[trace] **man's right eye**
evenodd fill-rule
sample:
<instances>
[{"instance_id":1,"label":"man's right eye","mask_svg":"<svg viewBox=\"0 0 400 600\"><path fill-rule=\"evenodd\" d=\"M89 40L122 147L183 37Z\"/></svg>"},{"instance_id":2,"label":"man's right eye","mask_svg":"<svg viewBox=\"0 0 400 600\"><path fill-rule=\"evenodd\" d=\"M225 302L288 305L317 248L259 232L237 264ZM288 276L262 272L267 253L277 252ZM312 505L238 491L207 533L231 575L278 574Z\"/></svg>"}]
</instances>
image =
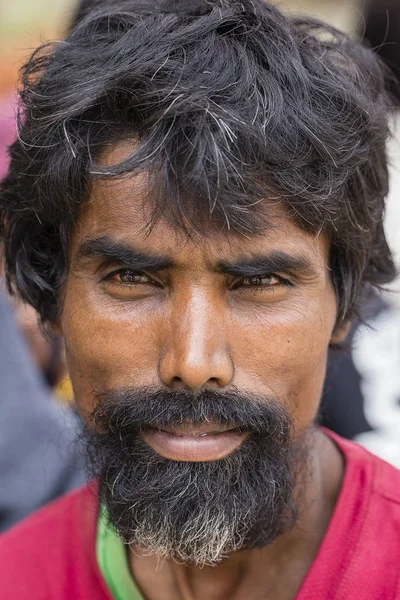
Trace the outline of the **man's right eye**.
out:
<instances>
[{"instance_id":1,"label":"man's right eye","mask_svg":"<svg viewBox=\"0 0 400 600\"><path fill-rule=\"evenodd\" d=\"M148 284L152 285L156 282L143 272L131 270L132 269L119 269L111 272L104 276L101 280L115 285L124 286L130 286L144 284Z\"/></svg>"}]
</instances>

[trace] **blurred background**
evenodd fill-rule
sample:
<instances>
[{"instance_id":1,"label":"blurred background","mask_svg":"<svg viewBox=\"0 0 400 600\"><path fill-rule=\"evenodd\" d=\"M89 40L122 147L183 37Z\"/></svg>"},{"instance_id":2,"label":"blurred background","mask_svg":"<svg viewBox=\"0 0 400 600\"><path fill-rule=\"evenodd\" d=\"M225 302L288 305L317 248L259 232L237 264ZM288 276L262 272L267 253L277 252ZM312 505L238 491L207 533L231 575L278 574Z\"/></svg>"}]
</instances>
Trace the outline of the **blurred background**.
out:
<instances>
[{"instance_id":1,"label":"blurred background","mask_svg":"<svg viewBox=\"0 0 400 600\"><path fill-rule=\"evenodd\" d=\"M61 341L43 336L34 311L8 295L2 282L0 261L0 415L0 531L7 528L34 509L83 481L83 469L75 441L78 419L73 410L73 395L66 368ZM372 451L400 468L400 279L389 289L372 300L368 325L354 324L347 351L332 351L329 360L327 381L322 402L320 422L343 436L357 441ZM78 2L74 0L0 0L0 179L7 170L7 147L16 135L14 120L19 68L37 45L47 40L62 38L74 15ZM298 14L311 14L365 41L379 53L395 73L400 77L400 0L283 0L275 3L283 10ZM391 177L391 188L387 206L386 227L388 238L397 262L400 267L400 119L395 110L392 126L393 136L388 145ZM400 88L394 86L395 103L400 105Z\"/></svg>"}]
</instances>

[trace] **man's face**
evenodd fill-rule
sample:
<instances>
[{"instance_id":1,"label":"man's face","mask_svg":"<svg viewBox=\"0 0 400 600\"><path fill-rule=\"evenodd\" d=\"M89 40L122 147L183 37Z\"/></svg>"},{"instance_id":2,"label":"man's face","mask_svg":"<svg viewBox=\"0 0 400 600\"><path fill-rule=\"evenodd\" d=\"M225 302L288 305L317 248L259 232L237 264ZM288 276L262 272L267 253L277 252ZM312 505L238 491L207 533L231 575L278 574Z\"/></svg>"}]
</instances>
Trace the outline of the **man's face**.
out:
<instances>
[{"instance_id":1,"label":"man's face","mask_svg":"<svg viewBox=\"0 0 400 600\"><path fill-rule=\"evenodd\" d=\"M189 236L160 219L150 232L146 232L149 215L146 210L146 177L138 176L118 182L96 182L79 218L70 246L70 269L63 296L60 328L65 339L68 362L77 404L84 415L90 415L102 399L114 403L103 422L106 429L121 404L143 404L142 417L135 416L136 429L148 461L158 456L154 469L156 479L163 468L166 480L176 478L168 469L187 469L187 463L196 463L192 469L208 468L200 476L212 479L213 464L228 465L231 458L246 452L277 456L276 473L280 468L279 436L275 441L272 436L288 415L293 426L292 443L302 439L316 415L325 373L327 351L335 324L336 302L328 265L329 243L323 235L315 236L302 231L286 214L280 204L266 206L271 224L262 235L248 237L211 227L208 236ZM252 431L241 424L241 405L250 405L254 398L260 406L260 424L263 419L263 408L273 411L264 418L275 420L269 449L256 449L250 444ZM106 459L114 462L114 480L135 461L127 457L124 447L124 458ZM196 397L204 410L215 402L215 422L210 408L211 427L203 429ZM122 439L121 423L126 424L133 414L128 411L109 428ZM236 418L229 414L225 424L222 415L230 400L239 406ZM200 478L199 471L187 471L187 486ZM150 412L152 428L142 422L148 406ZM160 401L170 416L160 421ZM286 463L283 487L287 485L287 474L291 468L286 455ZM269 538L280 528L275 524L265 539ZM186 402L188 413L179 412L179 406ZM220 436L203 436L204 432L220 432ZM262 447L263 430L261 424L258 433ZM233 432L227 424L239 425Z\"/></svg>"},{"instance_id":2,"label":"man's face","mask_svg":"<svg viewBox=\"0 0 400 600\"><path fill-rule=\"evenodd\" d=\"M83 410L90 410L94 401L93 391L133 386L160 386L172 389L183 387L197 390L207 385L221 390L233 388L259 394L271 394L286 406L294 417L296 430L302 432L315 416L324 379L327 351L335 323L336 303L328 263L328 243L325 237L306 234L290 220L279 205L270 208L273 227L266 230L265 235L246 237L227 232L190 240L163 221L158 222L149 235L143 230L146 220L141 203L145 178L140 177L120 182L95 183L90 201L85 206L72 239L70 254L70 270L66 285L60 324L65 340L69 367L78 406ZM89 241L105 237L135 253L158 259L173 266L154 272L134 268L97 255L78 259L79 250ZM271 272L271 263L285 262L289 266ZM228 274L230 268L241 272L240 276Z\"/></svg>"}]
</instances>

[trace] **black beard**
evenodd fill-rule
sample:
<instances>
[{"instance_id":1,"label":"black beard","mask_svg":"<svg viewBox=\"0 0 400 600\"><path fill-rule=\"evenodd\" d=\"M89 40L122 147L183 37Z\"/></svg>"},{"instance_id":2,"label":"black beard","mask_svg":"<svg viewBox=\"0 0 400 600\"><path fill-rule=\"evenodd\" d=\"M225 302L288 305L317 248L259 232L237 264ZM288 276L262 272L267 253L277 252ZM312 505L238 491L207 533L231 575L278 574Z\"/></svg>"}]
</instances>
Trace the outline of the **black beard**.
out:
<instances>
[{"instance_id":1,"label":"black beard","mask_svg":"<svg viewBox=\"0 0 400 600\"><path fill-rule=\"evenodd\" d=\"M296 521L296 509L293 497L298 465L304 462L299 453L299 445L292 442L292 420L283 405L272 398L261 398L237 392L202 391L196 394L183 390L158 390L143 388L117 390L99 395L97 408L89 415L83 438L90 463L90 474L99 477L99 501L107 508L109 521L126 543L139 547L162 558L171 558L187 564L214 565L234 551L269 544ZM250 432L240 447L224 458L210 462L179 462L164 458L150 448L139 436L140 430L149 425L160 428L188 421L197 424L209 421Z\"/></svg>"}]
</instances>

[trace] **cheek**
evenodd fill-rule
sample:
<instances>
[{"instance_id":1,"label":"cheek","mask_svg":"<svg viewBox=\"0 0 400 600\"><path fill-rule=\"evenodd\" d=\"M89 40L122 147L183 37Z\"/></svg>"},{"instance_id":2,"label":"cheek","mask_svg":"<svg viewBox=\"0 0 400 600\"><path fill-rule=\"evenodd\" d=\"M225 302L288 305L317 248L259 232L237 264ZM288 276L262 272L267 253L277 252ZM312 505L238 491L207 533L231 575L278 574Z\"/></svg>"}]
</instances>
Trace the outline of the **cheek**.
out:
<instances>
[{"instance_id":1,"label":"cheek","mask_svg":"<svg viewBox=\"0 0 400 600\"><path fill-rule=\"evenodd\" d=\"M327 350L335 320L335 304L333 294L328 289L322 299L300 299L285 306L254 307L250 310L235 310L230 312L228 331L229 345L235 367L234 385L241 389L263 394L269 394L286 404L295 421L296 431L301 431L314 419L318 406L325 374ZM81 409L90 410L94 402L93 391L129 386L159 385L158 367L163 336L168 331L170 320L163 314L162 307L154 301L118 303L105 295L95 294L78 280L71 280L67 287L61 320L61 327L66 343L67 358L77 404Z\"/></svg>"},{"instance_id":2,"label":"cheek","mask_svg":"<svg viewBox=\"0 0 400 600\"><path fill-rule=\"evenodd\" d=\"M144 302L136 311L129 303L122 303L118 306L109 298L94 299L82 286L71 284L66 294L61 319L61 328L65 340L67 360L76 401L79 407L89 408L92 404L94 390L112 389L122 386L130 386L149 385L155 383L158 358L156 354L158 323L157 319L153 318L154 310Z\"/></svg>"},{"instance_id":3,"label":"cheek","mask_svg":"<svg viewBox=\"0 0 400 600\"><path fill-rule=\"evenodd\" d=\"M325 374L328 348L335 320L335 306L330 303L319 304L311 303L307 306L292 306L287 310L271 311L244 323L236 323L240 333L234 343L233 351L242 373L239 386L264 394L270 394L285 404L295 420L295 429L302 430L314 419L319 405Z\"/></svg>"}]
</instances>

